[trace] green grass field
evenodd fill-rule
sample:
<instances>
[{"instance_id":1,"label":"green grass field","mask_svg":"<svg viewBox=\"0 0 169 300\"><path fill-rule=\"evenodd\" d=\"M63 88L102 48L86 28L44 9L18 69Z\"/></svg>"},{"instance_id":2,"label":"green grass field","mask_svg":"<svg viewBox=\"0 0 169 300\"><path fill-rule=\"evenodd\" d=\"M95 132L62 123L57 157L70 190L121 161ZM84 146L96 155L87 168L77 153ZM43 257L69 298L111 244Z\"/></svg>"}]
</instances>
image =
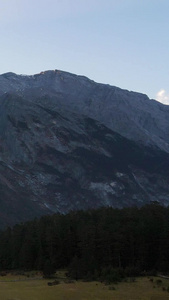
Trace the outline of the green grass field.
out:
<instances>
[{"instance_id":1,"label":"green grass field","mask_svg":"<svg viewBox=\"0 0 169 300\"><path fill-rule=\"evenodd\" d=\"M169 293L167 289L169 286L169 280L165 279L160 279L163 281L159 284L156 282L159 278L154 278L152 283L148 277L141 278L137 278L136 282L124 282L112 285L105 285L104 283L94 282L80 282L66 283L61 280L61 284L53 286L48 286L48 282L53 280L49 280L39 279L33 280L30 278L24 281L24 276L9 275L4 277L0 277L0 300L68 300L169 300ZM11 280L19 280L21 281L12 282Z\"/></svg>"}]
</instances>

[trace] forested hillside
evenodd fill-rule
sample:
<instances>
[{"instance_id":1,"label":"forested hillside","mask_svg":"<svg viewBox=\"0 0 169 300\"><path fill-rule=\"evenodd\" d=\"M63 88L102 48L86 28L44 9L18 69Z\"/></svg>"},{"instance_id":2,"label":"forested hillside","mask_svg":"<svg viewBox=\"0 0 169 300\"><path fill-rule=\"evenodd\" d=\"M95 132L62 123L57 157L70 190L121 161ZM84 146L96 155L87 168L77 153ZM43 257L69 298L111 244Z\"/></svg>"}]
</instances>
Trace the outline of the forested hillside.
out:
<instances>
[{"instance_id":1,"label":"forested hillside","mask_svg":"<svg viewBox=\"0 0 169 300\"><path fill-rule=\"evenodd\" d=\"M169 270L169 208L163 207L156 203L139 208L127 208L123 209L103 208L95 210L72 212L66 215L56 214L52 216L46 216L39 219L9 228L0 234L0 270L13 269L26 269L24 270L37 269L42 270L47 266L53 270L64 268L68 269L71 276L75 278L98 279L108 277L110 281L114 278L114 271L120 277L125 275L132 276L137 275L154 270L167 273Z\"/></svg>"}]
</instances>

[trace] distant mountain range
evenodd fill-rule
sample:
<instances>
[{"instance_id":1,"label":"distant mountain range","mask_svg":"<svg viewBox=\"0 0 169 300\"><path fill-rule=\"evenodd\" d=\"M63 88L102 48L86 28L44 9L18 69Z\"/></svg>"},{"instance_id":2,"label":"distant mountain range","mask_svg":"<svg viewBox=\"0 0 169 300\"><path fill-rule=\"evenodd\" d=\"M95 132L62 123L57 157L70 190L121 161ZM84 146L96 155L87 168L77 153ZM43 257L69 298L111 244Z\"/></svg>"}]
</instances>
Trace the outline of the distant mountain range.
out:
<instances>
[{"instance_id":1,"label":"distant mountain range","mask_svg":"<svg viewBox=\"0 0 169 300\"><path fill-rule=\"evenodd\" d=\"M56 212L65 213L71 210L94 208L101 206L125 207L135 205L139 206L152 201L158 201L165 205L169 205L169 107L150 99L145 95L94 82L85 77L76 75L57 70L44 72L32 76L18 75L11 73L0 75L0 227L10 225L45 214Z\"/></svg>"}]
</instances>

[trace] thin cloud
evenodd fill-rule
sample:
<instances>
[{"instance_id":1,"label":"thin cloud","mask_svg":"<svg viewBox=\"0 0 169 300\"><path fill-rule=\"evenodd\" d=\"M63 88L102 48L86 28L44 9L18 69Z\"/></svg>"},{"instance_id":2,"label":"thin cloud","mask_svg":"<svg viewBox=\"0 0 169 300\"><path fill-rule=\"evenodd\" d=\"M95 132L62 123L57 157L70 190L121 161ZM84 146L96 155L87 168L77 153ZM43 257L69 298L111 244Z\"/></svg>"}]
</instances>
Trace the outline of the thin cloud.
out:
<instances>
[{"instance_id":1,"label":"thin cloud","mask_svg":"<svg viewBox=\"0 0 169 300\"><path fill-rule=\"evenodd\" d=\"M161 102L161 103L169 105L169 93L168 95L164 89L162 89L157 93L156 97L157 101Z\"/></svg>"}]
</instances>

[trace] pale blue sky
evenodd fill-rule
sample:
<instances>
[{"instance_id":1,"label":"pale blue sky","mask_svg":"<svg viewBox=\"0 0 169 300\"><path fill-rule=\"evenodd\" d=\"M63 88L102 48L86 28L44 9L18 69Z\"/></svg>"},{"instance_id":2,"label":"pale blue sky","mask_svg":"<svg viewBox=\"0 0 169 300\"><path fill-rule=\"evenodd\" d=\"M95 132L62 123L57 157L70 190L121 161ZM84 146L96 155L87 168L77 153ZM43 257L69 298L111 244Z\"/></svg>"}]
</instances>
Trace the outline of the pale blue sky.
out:
<instances>
[{"instance_id":1,"label":"pale blue sky","mask_svg":"<svg viewBox=\"0 0 169 300\"><path fill-rule=\"evenodd\" d=\"M11 71L20 74L34 74L45 70L58 69L86 76L98 82L107 83L127 89L145 93L151 98L156 98L169 104L169 0L40 0L0 0L0 36L1 40L0 51L0 74Z\"/></svg>"}]
</instances>

